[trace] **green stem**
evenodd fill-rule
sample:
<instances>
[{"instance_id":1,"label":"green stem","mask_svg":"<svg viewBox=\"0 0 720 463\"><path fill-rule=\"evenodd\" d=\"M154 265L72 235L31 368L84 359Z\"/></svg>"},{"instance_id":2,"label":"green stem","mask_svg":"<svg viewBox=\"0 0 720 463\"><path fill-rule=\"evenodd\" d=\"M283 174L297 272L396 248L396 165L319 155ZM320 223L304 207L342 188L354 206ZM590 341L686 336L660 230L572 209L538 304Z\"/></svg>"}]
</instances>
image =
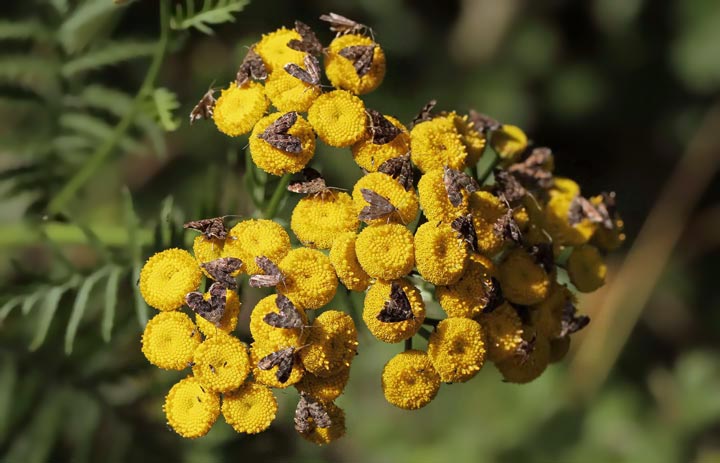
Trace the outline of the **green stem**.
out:
<instances>
[{"instance_id":1,"label":"green stem","mask_svg":"<svg viewBox=\"0 0 720 463\"><path fill-rule=\"evenodd\" d=\"M82 229L72 224L58 223L49 223L42 225L25 223L0 226L0 248L13 248L36 245L42 242L42 233L44 232L48 239L57 244L66 245L87 244L88 240ZM92 230L105 246L117 247L126 246L128 242L128 230L123 226L93 226ZM151 244L153 239L152 230L137 229L137 240L144 245Z\"/></svg>"},{"instance_id":2,"label":"green stem","mask_svg":"<svg viewBox=\"0 0 720 463\"><path fill-rule=\"evenodd\" d=\"M131 106L115 127L110 137L101 145L97 149L79 171L70 179L50 202L47 208L51 214L63 212L68 202L74 198L79 190L92 178L96 172L105 162L115 147L133 123L144 101L152 90L165 55L169 39L169 0L160 0L160 37L151 63L144 80L133 101Z\"/></svg>"},{"instance_id":3,"label":"green stem","mask_svg":"<svg viewBox=\"0 0 720 463\"><path fill-rule=\"evenodd\" d=\"M432 333L430 331L423 327L421 327L417 334L424 338L424 339L429 340L430 337Z\"/></svg>"},{"instance_id":4,"label":"green stem","mask_svg":"<svg viewBox=\"0 0 720 463\"><path fill-rule=\"evenodd\" d=\"M443 320L431 318L426 317L423 321L422 325L427 325L435 327L439 326L437 325Z\"/></svg>"},{"instance_id":5,"label":"green stem","mask_svg":"<svg viewBox=\"0 0 720 463\"><path fill-rule=\"evenodd\" d=\"M481 166L482 162L477 165L477 173L476 177L479 184L482 185L486 182L493 170L497 165L501 159L500 157L494 150L490 149L481 159L485 162L485 166Z\"/></svg>"},{"instance_id":6,"label":"green stem","mask_svg":"<svg viewBox=\"0 0 720 463\"><path fill-rule=\"evenodd\" d=\"M282 199L287 193L287 187L289 183L291 178L291 174L285 174L280 180L276 188L264 213L264 217L268 219L273 219L277 213L280 203Z\"/></svg>"},{"instance_id":7,"label":"green stem","mask_svg":"<svg viewBox=\"0 0 720 463\"><path fill-rule=\"evenodd\" d=\"M412 350L412 337L409 338L405 340L404 349L405 351Z\"/></svg>"}]
</instances>

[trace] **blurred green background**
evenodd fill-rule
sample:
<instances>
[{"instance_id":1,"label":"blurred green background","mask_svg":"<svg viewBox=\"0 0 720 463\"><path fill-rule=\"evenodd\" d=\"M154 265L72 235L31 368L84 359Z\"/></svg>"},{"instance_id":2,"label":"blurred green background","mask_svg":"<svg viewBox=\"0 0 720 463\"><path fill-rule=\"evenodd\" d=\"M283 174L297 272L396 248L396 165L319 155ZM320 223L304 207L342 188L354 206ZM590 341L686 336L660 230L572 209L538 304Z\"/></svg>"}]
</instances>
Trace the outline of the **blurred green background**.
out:
<instances>
[{"instance_id":1,"label":"blurred green background","mask_svg":"<svg viewBox=\"0 0 720 463\"><path fill-rule=\"evenodd\" d=\"M0 462L283 461L437 462L446 460L496 462L720 462L720 258L720 186L716 176L720 155L720 2L713 0L470 0L252 1L229 22L218 16L209 36L181 21L162 40L158 0L113 3L109 0L12 0L3 3L0 24L0 373ZM609 285L582 300L579 307L594 320L574 338L570 357L524 387L504 383L490 364L468 384L444 385L435 401L416 413L395 409L384 401L379 379L383 364L402 346L380 344L363 329L348 388L338 403L347 413L348 436L321 449L296 437L292 424L295 391L278 391L281 412L269 432L243 438L220 419L207 437L186 441L167 429L161 407L166 390L184 374L156 370L141 356L138 323L152 313L138 300L134 284L141 261L155 250L188 240L178 226L186 219L226 214L254 214L254 201L267 202L275 181L245 167L246 138L229 139L202 121L189 127L187 114L210 85L223 86L232 79L245 51L260 35L299 19L311 25L326 44L332 36L317 17L332 10L371 26L388 59L387 77L379 90L364 97L366 104L408 122L423 104L436 97L440 109L475 109L524 128L534 142L554 149L557 173L577 179L586 195L615 189L628 234L627 245L609 258ZM333 185L348 187L361 175L347 152L319 149L315 160ZM259 294L244 293L245 317ZM279 212L286 219L292 205L289 201Z\"/></svg>"}]
</instances>

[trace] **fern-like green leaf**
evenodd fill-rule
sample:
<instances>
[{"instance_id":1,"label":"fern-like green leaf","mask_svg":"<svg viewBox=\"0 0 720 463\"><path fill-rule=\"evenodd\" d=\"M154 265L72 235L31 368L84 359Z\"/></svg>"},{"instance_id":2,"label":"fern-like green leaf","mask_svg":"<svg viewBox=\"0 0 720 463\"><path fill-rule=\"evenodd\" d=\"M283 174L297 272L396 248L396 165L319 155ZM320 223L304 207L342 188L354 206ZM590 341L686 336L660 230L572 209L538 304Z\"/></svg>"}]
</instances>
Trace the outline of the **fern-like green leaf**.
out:
<instances>
[{"instance_id":1,"label":"fern-like green leaf","mask_svg":"<svg viewBox=\"0 0 720 463\"><path fill-rule=\"evenodd\" d=\"M0 40L25 40L46 41L52 37L52 33L40 22L35 20L28 20L26 21L0 21Z\"/></svg>"},{"instance_id":2,"label":"fern-like green leaf","mask_svg":"<svg viewBox=\"0 0 720 463\"><path fill-rule=\"evenodd\" d=\"M88 114L74 112L76 113L67 113L62 115L59 120L61 126L78 134L87 136L92 142L101 142L111 137L114 131L113 127L103 120ZM126 151L137 151L140 147L139 143L128 136L123 136L120 141L119 144L122 149Z\"/></svg>"},{"instance_id":3,"label":"fern-like green leaf","mask_svg":"<svg viewBox=\"0 0 720 463\"><path fill-rule=\"evenodd\" d=\"M64 77L69 77L80 72L99 69L103 67L138 58L149 56L155 52L157 45L153 42L131 41L126 41L122 42L111 42L101 47L95 48L65 63L62 67L62 73Z\"/></svg>"},{"instance_id":4,"label":"fern-like green leaf","mask_svg":"<svg viewBox=\"0 0 720 463\"><path fill-rule=\"evenodd\" d=\"M186 0L184 10L179 3L176 8L176 14L171 20L171 28L178 30L183 30L194 28L210 36L213 32L210 26L234 21L234 15L242 10L249 2L249 0L204 0L203 6L197 13L195 10L194 0Z\"/></svg>"},{"instance_id":5,"label":"fern-like green leaf","mask_svg":"<svg viewBox=\"0 0 720 463\"><path fill-rule=\"evenodd\" d=\"M78 275L74 275L68 282L62 285L51 288L47 293L43 302L42 309L38 316L37 329L35 336L29 347L31 351L37 350L43 343L47 335L50 326L55 316L62 295L68 290L78 285L81 279Z\"/></svg>"},{"instance_id":6,"label":"fern-like green leaf","mask_svg":"<svg viewBox=\"0 0 720 463\"><path fill-rule=\"evenodd\" d=\"M17 296L10 299L4 303L0 309L0 323L2 323L12 311L15 307L19 306L22 302L22 296Z\"/></svg>"},{"instance_id":7,"label":"fern-like green leaf","mask_svg":"<svg viewBox=\"0 0 720 463\"><path fill-rule=\"evenodd\" d=\"M108 277L105 289L105 301L101 326L101 334L104 341L109 342L111 338L112 330L114 323L115 311L117 304L119 280L123 272L123 268L118 266L113 266Z\"/></svg>"},{"instance_id":8,"label":"fern-like green leaf","mask_svg":"<svg viewBox=\"0 0 720 463\"><path fill-rule=\"evenodd\" d=\"M128 250L131 257L132 265L131 282L135 297L135 305L136 313L139 325L144 328L148 320L148 307L140 292L138 284L140 276L140 271L143 263L142 258L142 245L138 237L139 220L135 211L131 194L126 186L123 190L124 208L126 225L128 232Z\"/></svg>"},{"instance_id":9,"label":"fern-like green leaf","mask_svg":"<svg viewBox=\"0 0 720 463\"><path fill-rule=\"evenodd\" d=\"M179 128L180 122L172 113L181 105L178 100L176 94L163 87L154 89L152 96L155 107L156 114L161 126L167 131L173 131Z\"/></svg>"},{"instance_id":10,"label":"fern-like green leaf","mask_svg":"<svg viewBox=\"0 0 720 463\"><path fill-rule=\"evenodd\" d=\"M89 44L108 33L109 27L117 14L122 10L109 0L88 0L84 2L67 17L58 30L57 36L65 51L70 54L74 54L83 49Z\"/></svg>"},{"instance_id":11,"label":"fern-like green leaf","mask_svg":"<svg viewBox=\"0 0 720 463\"><path fill-rule=\"evenodd\" d=\"M40 288L24 298L21 308L21 312L23 316L28 316L40 298L44 296L46 292L45 292L44 288Z\"/></svg>"},{"instance_id":12,"label":"fern-like green leaf","mask_svg":"<svg viewBox=\"0 0 720 463\"><path fill-rule=\"evenodd\" d=\"M57 75L58 65L53 59L30 55L24 56L12 55L0 56L0 82L14 85L18 87L30 90L37 94L46 97L59 94L60 90L60 82Z\"/></svg>"},{"instance_id":13,"label":"fern-like green leaf","mask_svg":"<svg viewBox=\"0 0 720 463\"><path fill-rule=\"evenodd\" d=\"M88 276L81 285L76 296L68 323L65 335L65 354L71 355L75 337L81 320L86 310L91 291L95 285L99 280L109 273L112 267L106 266Z\"/></svg>"}]
</instances>

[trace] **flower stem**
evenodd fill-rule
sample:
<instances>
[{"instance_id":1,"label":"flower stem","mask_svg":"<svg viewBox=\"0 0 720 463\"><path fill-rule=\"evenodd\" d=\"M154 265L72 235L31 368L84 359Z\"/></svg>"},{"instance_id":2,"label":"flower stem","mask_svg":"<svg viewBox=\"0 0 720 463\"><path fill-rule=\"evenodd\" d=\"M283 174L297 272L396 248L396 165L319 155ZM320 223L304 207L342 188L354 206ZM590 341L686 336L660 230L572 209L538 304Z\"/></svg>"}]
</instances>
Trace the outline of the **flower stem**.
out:
<instances>
[{"instance_id":1,"label":"flower stem","mask_svg":"<svg viewBox=\"0 0 720 463\"><path fill-rule=\"evenodd\" d=\"M287 194L287 187L289 183L291 178L291 174L287 173L280 180L276 188L264 213L264 217L268 219L273 219L277 212L281 201L283 197Z\"/></svg>"},{"instance_id":2,"label":"flower stem","mask_svg":"<svg viewBox=\"0 0 720 463\"><path fill-rule=\"evenodd\" d=\"M427 325L435 327L442 321L438 319L430 318L426 317L423 322L423 325Z\"/></svg>"},{"instance_id":3,"label":"flower stem","mask_svg":"<svg viewBox=\"0 0 720 463\"><path fill-rule=\"evenodd\" d=\"M404 345L404 350L407 351L412 350L412 337L411 337L407 339L406 338Z\"/></svg>"},{"instance_id":4,"label":"flower stem","mask_svg":"<svg viewBox=\"0 0 720 463\"><path fill-rule=\"evenodd\" d=\"M476 167L476 174L477 180L480 185L484 185L487 180L492 172L499 162L501 158L494 150L490 149L484 155L481 160Z\"/></svg>"}]
</instances>

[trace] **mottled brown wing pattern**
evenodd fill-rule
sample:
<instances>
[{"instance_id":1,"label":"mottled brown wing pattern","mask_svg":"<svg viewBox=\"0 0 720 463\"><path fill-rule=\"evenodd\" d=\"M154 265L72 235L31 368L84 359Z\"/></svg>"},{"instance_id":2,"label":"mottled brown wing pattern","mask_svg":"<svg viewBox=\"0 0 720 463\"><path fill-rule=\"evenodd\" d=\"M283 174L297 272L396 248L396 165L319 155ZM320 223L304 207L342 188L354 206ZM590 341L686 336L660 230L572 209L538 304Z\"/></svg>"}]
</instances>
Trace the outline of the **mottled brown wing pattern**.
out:
<instances>
[{"instance_id":1,"label":"mottled brown wing pattern","mask_svg":"<svg viewBox=\"0 0 720 463\"><path fill-rule=\"evenodd\" d=\"M271 353L260 359L257 365L259 369L264 371L269 370L277 366L276 377L279 382L283 384L289 379L294 363L295 348L290 346Z\"/></svg>"},{"instance_id":2,"label":"mottled brown wing pattern","mask_svg":"<svg viewBox=\"0 0 720 463\"><path fill-rule=\"evenodd\" d=\"M410 302L405 292L397 281L393 281L391 287L390 297L385 303L383 307L377 316L377 319L383 322L390 323L395 323L413 319L415 318L412 309Z\"/></svg>"},{"instance_id":3,"label":"mottled brown wing pattern","mask_svg":"<svg viewBox=\"0 0 720 463\"><path fill-rule=\"evenodd\" d=\"M410 127L413 127L418 124L422 122L429 121L433 118L432 110L437 104L437 100L433 99L423 106L419 112L414 118L411 123Z\"/></svg>"},{"instance_id":4,"label":"mottled brown wing pattern","mask_svg":"<svg viewBox=\"0 0 720 463\"><path fill-rule=\"evenodd\" d=\"M455 170L445 165L443 175L443 181L450 203L455 207L459 206L462 202L462 195L461 190L463 189L470 193L480 190L480 187L476 180L469 175L461 171Z\"/></svg>"},{"instance_id":5,"label":"mottled brown wing pattern","mask_svg":"<svg viewBox=\"0 0 720 463\"><path fill-rule=\"evenodd\" d=\"M218 327L224 314L226 305L226 287L218 282L212 284L209 290L210 296L210 300L206 301L201 292L192 292L187 294L185 298L187 305L196 313L209 322Z\"/></svg>"},{"instance_id":6,"label":"mottled brown wing pattern","mask_svg":"<svg viewBox=\"0 0 720 463\"><path fill-rule=\"evenodd\" d=\"M240 259L232 257L224 257L200 264L202 268L204 268L209 273L213 280L222 284L229 289L234 289L237 287L237 283L232 274L241 268L243 263Z\"/></svg>"},{"instance_id":7,"label":"mottled brown wing pattern","mask_svg":"<svg viewBox=\"0 0 720 463\"><path fill-rule=\"evenodd\" d=\"M458 217L451 222L451 226L457 233L459 238L466 242L469 246L471 250L477 253L479 252L479 247L477 235L472 218L472 214L467 214L467 215Z\"/></svg>"},{"instance_id":8,"label":"mottled brown wing pattern","mask_svg":"<svg viewBox=\"0 0 720 463\"><path fill-rule=\"evenodd\" d=\"M363 188L361 189L361 193L364 199L368 204L360 212L358 216L359 219L366 222L372 220L383 218L389 218L390 215L398 211L396 207L386 198L371 190Z\"/></svg>"},{"instance_id":9,"label":"mottled brown wing pattern","mask_svg":"<svg viewBox=\"0 0 720 463\"><path fill-rule=\"evenodd\" d=\"M397 180L403 186L406 191L412 189L414 182L414 174L410 158L410 153L406 153L406 154L386 161L379 166L378 171L389 175Z\"/></svg>"},{"instance_id":10,"label":"mottled brown wing pattern","mask_svg":"<svg viewBox=\"0 0 720 463\"><path fill-rule=\"evenodd\" d=\"M360 33L367 30L371 30L368 26L364 25L344 16L330 12L332 13L320 15L319 19L325 22L329 23L330 29L331 31L336 32L336 36L353 33Z\"/></svg>"},{"instance_id":11,"label":"mottled brown wing pattern","mask_svg":"<svg viewBox=\"0 0 720 463\"><path fill-rule=\"evenodd\" d=\"M300 313L293 303L284 295L278 294L276 298L276 306L280 309L278 313L271 312L265 315L263 319L264 322L269 325L277 328L292 329L298 329L303 328L304 324Z\"/></svg>"},{"instance_id":12,"label":"mottled brown wing pattern","mask_svg":"<svg viewBox=\"0 0 720 463\"><path fill-rule=\"evenodd\" d=\"M287 46L295 50L314 55L322 55L324 48L323 46L310 26L300 21L296 20L295 23L295 31L301 36L301 40L293 39L288 42Z\"/></svg>"},{"instance_id":13,"label":"mottled brown wing pattern","mask_svg":"<svg viewBox=\"0 0 720 463\"><path fill-rule=\"evenodd\" d=\"M214 96L215 90L213 89L209 89L194 107L189 116L190 124L192 124L200 119L208 119L212 117L216 101Z\"/></svg>"},{"instance_id":14,"label":"mottled brown wing pattern","mask_svg":"<svg viewBox=\"0 0 720 463\"><path fill-rule=\"evenodd\" d=\"M200 232L209 240L213 238L223 240L227 238L227 230L224 224L223 217L214 217L216 218L203 219L195 221L189 221L182 226L186 229L193 229Z\"/></svg>"},{"instance_id":15,"label":"mottled brown wing pattern","mask_svg":"<svg viewBox=\"0 0 720 463\"><path fill-rule=\"evenodd\" d=\"M366 111L368 115L368 122L369 120L368 128L372 138L373 143L379 145L388 143L392 141L402 132L378 111L368 108Z\"/></svg>"},{"instance_id":16,"label":"mottled brown wing pattern","mask_svg":"<svg viewBox=\"0 0 720 463\"><path fill-rule=\"evenodd\" d=\"M251 78L255 80L266 80L268 76L267 68L259 55L255 51L254 45L248 51L236 74L236 86L241 87L247 83Z\"/></svg>"},{"instance_id":17,"label":"mottled brown wing pattern","mask_svg":"<svg viewBox=\"0 0 720 463\"><path fill-rule=\"evenodd\" d=\"M252 287L272 287L285 282L285 277L277 266L268 258L264 256L259 256L255 259L257 264L265 274L260 274L252 275L249 280L249 285Z\"/></svg>"},{"instance_id":18,"label":"mottled brown wing pattern","mask_svg":"<svg viewBox=\"0 0 720 463\"><path fill-rule=\"evenodd\" d=\"M327 411L320 401L306 393L303 392L296 408L294 419L296 431L302 434L307 434L313 431L314 427L321 428L327 428L332 425L332 421Z\"/></svg>"},{"instance_id":19,"label":"mottled brown wing pattern","mask_svg":"<svg viewBox=\"0 0 720 463\"><path fill-rule=\"evenodd\" d=\"M350 46L344 48L339 51L339 55L351 61L356 72L359 77L362 77L368 73L372 67L375 45L356 45Z\"/></svg>"},{"instance_id":20,"label":"mottled brown wing pattern","mask_svg":"<svg viewBox=\"0 0 720 463\"><path fill-rule=\"evenodd\" d=\"M306 54L304 60L305 69L294 63L289 63L285 64L284 69L287 73L300 80L310 85L316 86L320 85L321 71L319 62L316 57L310 54Z\"/></svg>"},{"instance_id":21,"label":"mottled brown wing pattern","mask_svg":"<svg viewBox=\"0 0 720 463\"><path fill-rule=\"evenodd\" d=\"M297 112L291 111L280 117L266 128L258 137L276 148L289 153L300 153L302 150L302 143L299 137L289 134L288 131L295 123L298 117Z\"/></svg>"}]
</instances>

